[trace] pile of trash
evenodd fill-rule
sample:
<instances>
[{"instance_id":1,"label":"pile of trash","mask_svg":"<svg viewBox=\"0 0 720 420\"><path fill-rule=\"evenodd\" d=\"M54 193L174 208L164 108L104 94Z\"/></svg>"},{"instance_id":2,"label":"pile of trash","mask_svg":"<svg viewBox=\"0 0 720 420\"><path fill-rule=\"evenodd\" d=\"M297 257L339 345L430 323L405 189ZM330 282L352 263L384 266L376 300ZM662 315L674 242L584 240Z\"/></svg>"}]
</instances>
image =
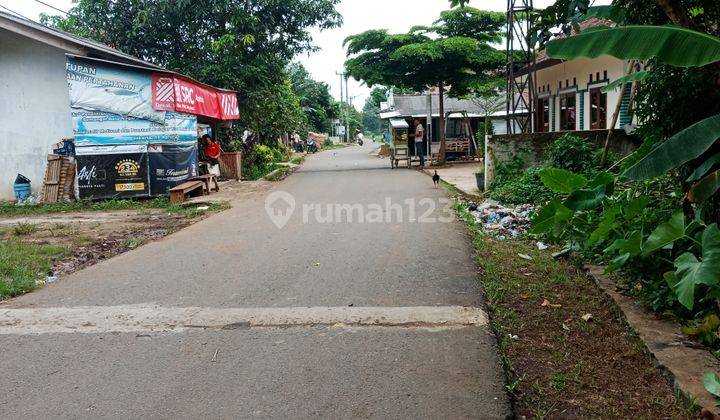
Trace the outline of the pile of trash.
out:
<instances>
[{"instance_id":1,"label":"pile of trash","mask_svg":"<svg viewBox=\"0 0 720 420\"><path fill-rule=\"evenodd\" d=\"M530 221L535 211L535 207L529 204L525 204L514 207L506 207L502 205L497 201L488 199L480 203L468 203L469 209L474 216L476 221L482 224L482 229L486 232L496 235L498 239L503 240L510 238L515 238L524 235L530 228Z\"/></svg>"}]
</instances>

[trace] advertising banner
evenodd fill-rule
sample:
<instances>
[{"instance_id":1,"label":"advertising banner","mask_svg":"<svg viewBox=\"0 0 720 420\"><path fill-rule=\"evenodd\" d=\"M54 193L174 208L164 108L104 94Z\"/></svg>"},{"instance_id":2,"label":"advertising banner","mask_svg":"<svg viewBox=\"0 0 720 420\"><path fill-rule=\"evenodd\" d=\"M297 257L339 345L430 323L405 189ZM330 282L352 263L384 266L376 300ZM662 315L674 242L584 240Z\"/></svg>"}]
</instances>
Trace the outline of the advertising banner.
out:
<instances>
[{"instance_id":1,"label":"advertising banner","mask_svg":"<svg viewBox=\"0 0 720 420\"><path fill-rule=\"evenodd\" d=\"M220 104L221 119L228 120L239 119L239 109L238 104L237 97L235 93L229 93L219 92L218 96Z\"/></svg>"},{"instance_id":2,"label":"advertising banner","mask_svg":"<svg viewBox=\"0 0 720 420\"><path fill-rule=\"evenodd\" d=\"M152 105L155 110L175 111L197 115L201 115L222 120L231 120L240 118L236 93L230 92L225 92L190 81L169 73L152 73Z\"/></svg>"},{"instance_id":3,"label":"advertising banner","mask_svg":"<svg viewBox=\"0 0 720 420\"><path fill-rule=\"evenodd\" d=\"M218 118L220 115L217 94L213 91L207 89L192 83L176 77L174 78L175 96L175 105L177 111L213 117Z\"/></svg>"},{"instance_id":4,"label":"advertising banner","mask_svg":"<svg viewBox=\"0 0 720 420\"><path fill-rule=\"evenodd\" d=\"M150 196L150 189L148 178L148 155L146 146L97 146L95 147L77 147L76 152L77 166L78 170L77 179L80 197L97 199L106 198L126 198Z\"/></svg>"},{"instance_id":5,"label":"advertising banner","mask_svg":"<svg viewBox=\"0 0 720 420\"><path fill-rule=\"evenodd\" d=\"M166 112L163 124L152 121L103 112L75 109L71 111L75 140L75 144L79 146L100 145L146 144L153 143L197 143L197 121L195 116L173 112Z\"/></svg>"},{"instance_id":6,"label":"advertising banner","mask_svg":"<svg viewBox=\"0 0 720 420\"><path fill-rule=\"evenodd\" d=\"M90 111L100 111L119 115L125 117L133 117L152 121L163 124L165 120L165 112L153 109L152 92L152 72L119 66L97 61L68 56L66 60L66 73L69 86L71 108L78 108Z\"/></svg>"},{"instance_id":7,"label":"advertising banner","mask_svg":"<svg viewBox=\"0 0 720 420\"><path fill-rule=\"evenodd\" d=\"M169 189L178 185L199 174L199 166L197 144L196 143L189 145L149 145L148 151L150 174L150 193L154 196L167 194Z\"/></svg>"}]
</instances>

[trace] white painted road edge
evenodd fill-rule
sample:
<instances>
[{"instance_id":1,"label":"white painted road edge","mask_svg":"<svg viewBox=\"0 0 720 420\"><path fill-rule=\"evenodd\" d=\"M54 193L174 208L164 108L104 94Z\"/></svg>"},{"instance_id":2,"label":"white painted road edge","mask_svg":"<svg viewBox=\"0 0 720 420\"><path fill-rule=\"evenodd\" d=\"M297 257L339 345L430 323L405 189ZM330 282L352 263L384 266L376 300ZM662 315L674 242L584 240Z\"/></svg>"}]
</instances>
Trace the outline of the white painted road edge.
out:
<instances>
[{"instance_id":1,"label":"white painted road edge","mask_svg":"<svg viewBox=\"0 0 720 420\"><path fill-rule=\"evenodd\" d=\"M300 307L278 308L236 308L166 307L146 304L139 305L37 308L0 309L0 335L26 335L60 333L85 333L134 332L138 333L157 332L180 332L195 329L230 329L260 327L283 327L325 325L330 326L379 326L396 327L455 328L469 326L482 326L488 323L487 315L481 308L454 306L433 307L429 306L407 307Z\"/></svg>"}]
</instances>

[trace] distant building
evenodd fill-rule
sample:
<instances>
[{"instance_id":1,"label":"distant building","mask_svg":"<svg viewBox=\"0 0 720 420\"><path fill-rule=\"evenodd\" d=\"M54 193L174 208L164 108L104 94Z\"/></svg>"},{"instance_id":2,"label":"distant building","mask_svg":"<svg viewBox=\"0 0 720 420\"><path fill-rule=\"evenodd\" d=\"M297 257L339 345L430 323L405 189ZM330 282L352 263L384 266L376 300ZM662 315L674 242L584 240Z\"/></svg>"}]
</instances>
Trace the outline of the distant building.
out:
<instances>
[{"instance_id":1,"label":"distant building","mask_svg":"<svg viewBox=\"0 0 720 420\"><path fill-rule=\"evenodd\" d=\"M428 105L430 106L432 122L431 126L426 128L427 133L425 142L426 152L430 151L434 154L438 153L440 142L440 129L439 96L436 90L420 94L394 94L391 89L388 94L387 102L383 102L380 118L386 120L393 118L402 118L412 127L414 118L420 119L423 125L427 125ZM471 132L476 135L485 118L485 112L477 102L469 99L461 99L451 98L446 95L444 99L444 111L447 116L446 125L446 139L448 143L468 137L468 128L465 124L469 122ZM504 116L491 113L490 117L496 130L500 130L499 134L506 133ZM414 144L411 144L411 149L414 149ZM414 155L414 150L410 151Z\"/></svg>"}]
</instances>

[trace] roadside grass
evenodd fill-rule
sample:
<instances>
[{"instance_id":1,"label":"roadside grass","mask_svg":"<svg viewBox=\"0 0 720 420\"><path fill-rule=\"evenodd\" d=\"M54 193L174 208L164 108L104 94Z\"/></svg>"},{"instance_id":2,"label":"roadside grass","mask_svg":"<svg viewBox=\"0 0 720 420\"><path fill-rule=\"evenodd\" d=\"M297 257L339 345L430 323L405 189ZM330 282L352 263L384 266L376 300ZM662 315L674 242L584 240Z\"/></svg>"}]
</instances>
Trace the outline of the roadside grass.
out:
<instances>
[{"instance_id":1,"label":"roadside grass","mask_svg":"<svg viewBox=\"0 0 720 420\"><path fill-rule=\"evenodd\" d=\"M286 166L282 166L277 169L263 178L266 180L276 182L284 179L293 172L292 168Z\"/></svg>"},{"instance_id":2,"label":"roadside grass","mask_svg":"<svg viewBox=\"0 0 720 420\"><path fill-rule=\"evenodd\" d=\"M304 157L302 156L298 156L291 159L291 163L297 165L301 164L304 160Z\"/></svg>"},{"instance_id":3,"label":"roadside grass","mask_svg":"<svg viewBox=\"0 0 720 420\"><path fill-rule=\"evenodd\" d=\"M43 277L50 269L52 260L67 255L68 249L61 246L42 244L33 244L11 239L0 241L0 301L36 289L36 280Z\"/></svg>"},{"instance_id":4,"label":"roadside grass","mask_svg":"<svg viewBox=\"0 0 720 420\"><path fill-rule=\"evenodd\" d=\"M353 143L336 143L338 144L329 141L325 141L321 146L320 150L330 150L342 148L347 147Z\"/></svg>"},{"instance_id":5,"label":"roadside grass","mask_svg":"<svg viewBox=\"0 0 720 420\"><path fill-rule=\"evenodd\" d=\"M499 351L507 378L507 389L513 399L517 418L693 418L693 406L675 392L667 377L658 369L642 343L626 324L614 304L581 269L570 261L554 259L547 250L541 251L529 240L498 240L484 233L463 202L456 200L454 207L458 218L468 226L481 270L480 282L484 292L492 325L498 339ZM518 254L530 255L531 260L522 259ZM589 322L582 319L585 314L592 314Z\"/></svg>"},{"instance_id":6,"label":"roadside grass","mask_svg":"<svg viewBox=\"0 0 720 420\"><path fill-rule=\"evenodd\" d=\"M163 209L171 213L182 214L192 218L198 215L192 210L192 206L184 206L171 203L168 197L158 197L153 199L116 199L97 201L87 200L31 205L17 205L14 203L6 201L0 201L0 217L27 216L34 216L48 214L87 211L139 210L140 211L146 211L154 209ZM227 208L221 204L211 205L209 211L218 211ZM23 230L32 228L25 227L20 229L19 235L23 235ZM32 233L27 231L24 233Z\"/></svg>"}]
</instances>

